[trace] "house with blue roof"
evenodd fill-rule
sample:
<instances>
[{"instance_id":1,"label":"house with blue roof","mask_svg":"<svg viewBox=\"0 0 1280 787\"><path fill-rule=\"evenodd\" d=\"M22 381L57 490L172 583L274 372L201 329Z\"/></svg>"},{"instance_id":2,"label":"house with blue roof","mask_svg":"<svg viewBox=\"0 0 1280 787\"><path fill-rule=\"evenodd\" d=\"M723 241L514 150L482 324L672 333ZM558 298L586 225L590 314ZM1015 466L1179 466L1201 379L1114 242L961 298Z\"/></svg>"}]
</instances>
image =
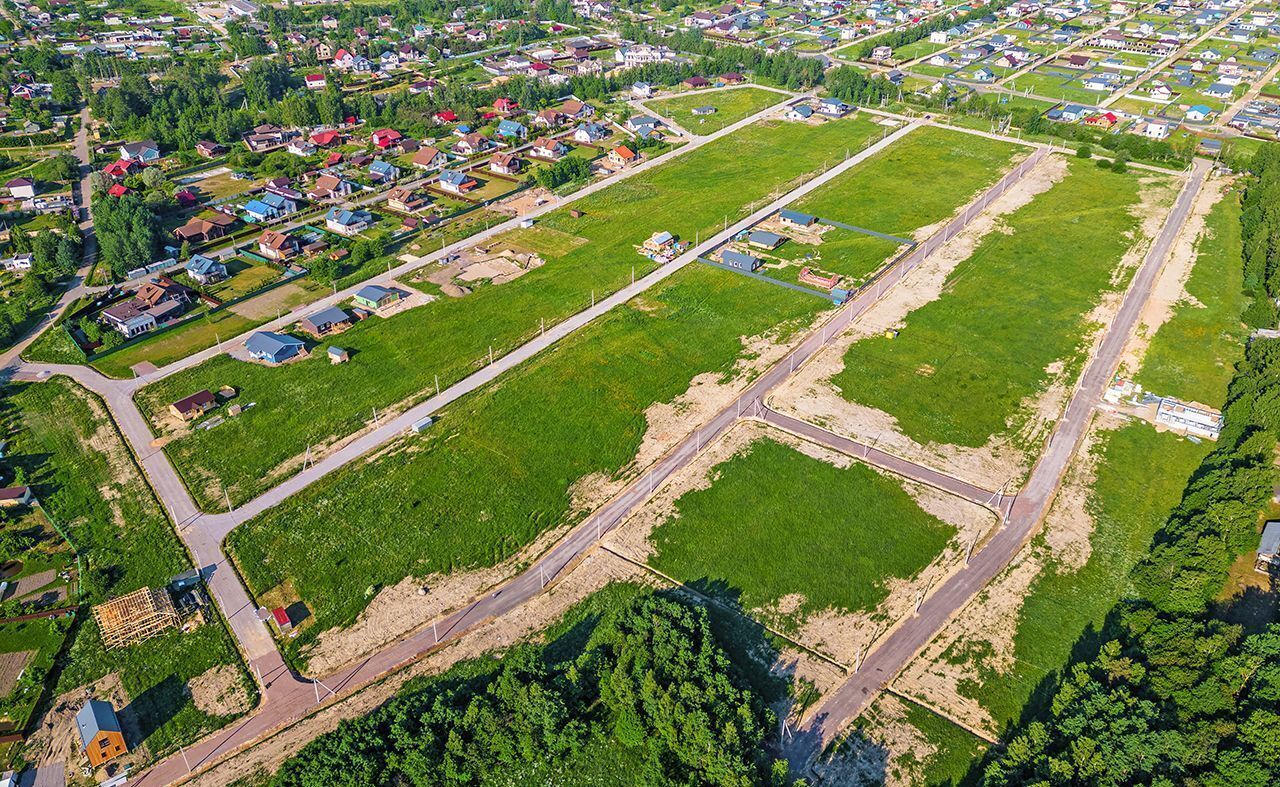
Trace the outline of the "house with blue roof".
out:
<instances>
[{"instance_id":1,"label":"house with blue roof","mask_svg":"<svg viewBox=\"0 0 1280 787\"><path fill-rule=\"evenodd\" d=\"M335 206L329 210L325 217L327 230L346 236L353 236L366 229L374 222L374 217L370 212L363 210L349 210Z\"/></svg>"},{"instance_id":2,"label":"house with blue roof","mask_svg":"<svg viewBox=\"0 0 1280 787\"><path fill-rule=\"evenodd\" d=\"M246 350L251 358L272 363L282 363L305 352L305 344L301 340L285 334L263 331L258 331L253 333L245 343Z\"/></svg>"},{"instance_id":3,"label":"house with blue roof","mask_svg":"<svg viewBox=\"0 0 1280 787\"><path fill-rule=\"evenodd\" d=\"M399 168L390 162L380 159L376 159L368 166L368 171L371 178L376 182L386 183L395 181L399 179L401 172Z\"/></svg>"},{"instance_id":4,"label":"house with blue roof","mask_svg":"<svg viewBox=\"0 0 1280 787\"><path fill-rule=\"evenodd\" d=\"M761 267L763 263L760 259L745 253L733 250L727 250L721 253L721 262L728 267L738 270L750 271L754 271Z\"/></svg>"},{"instance_id":5,"label":"house with blue roof","mask_svg":"<svg viewBox=\"0 0 1280 787\"><path fill-rule=\"evenodd\" d=\"M274 208L280 216L285 216L296 212L298 208L296 201L277 192L266 192L257 200Z\"/></svg>"},{"instance_id":6,"label":"house with blue roof","mask_svg":"<svg viewBox=\"0 0 1280 787\"><path fill-rule=\"evenodd\" d=\"M399 300L401 295L393 290L377 285L370 284L363 287L355 294L353 300L357 305L376 310L383 308Z\"/></svg>"},{"instance_id":7,"label":"house with blue roof","mask_svg":"<svg viewBox=\"0 0 1280 787\"><path fill-rule=\"evenodd\" d=\"M202 285L206 285L218 282L227 278L227 269L224 263L200 254L193 254L185 267L185 272L193 280Z\"/></svg>"},{"instance_id":8,"label":"house with blue roof","mask_svg":"<svg viewBox=\"0 0 1280 787\"><path fill-rule=\"evenodd\" d=\"M807 228L817 223L817 217L809 214L787 209L783 209L779 213L780 222L785 226L790 226L802 228Z\"/></svg>"},{"instance_id":9,"label":"house with blue roof","mask_svg":"<svg viewBox=\"0 0 1280 787\"><path fill-rule=\"evenodd\" d=\"M244 217L246 221L258 223L269 221L279 217L279 211L262 200L253 199L244 205Z\"/></svg>"},{"instance_id":10,"label":"house with blue roof","mask_svg":"<svg viewBox=\"0 0 1280 787\"><path fill-rule=\"evenodd\" d=\"M441 170L438 180L438 184L441 189L454 193L461 194L476 188L478 184L474 178L460 170Z\"/></svg>"},{"instance_id":11,"label":"house with blue roof","mask_svg":"<svg viewBox=\"0 0 1280 787\"><path fill-rule=\"evenodd\" d=\"M128 750L121 725L112 705L102 700L90 699L76 715L76 723L81 745L81 751L85 753L91 766L97 767L110 760L127 753Z\"/></svg>"},{"instance_id":12,"label":"house with blue roof","mask_svg":"<svg viewBox=\"0 0 1280 787\"><path fill-rule=\"evenodd\" d=\"M1189 108L1185 114L1185 118L1190 121L1196 122L1206 120L1212 115L1213 111L1209 106L1201 104L1196 104Z\"/></svg>"},{"instance_id":13,"label":"house with blue roof","mask_svg":"<svg viewBox=\"0 0 1280 787\"><path fill-rule=\"evenodd\" d=\"M499 122L497 133L501 137L521 139L522 140L527 138L528 132L525 126L515 120L505 119Z\"/></svg>"}]
</instances>

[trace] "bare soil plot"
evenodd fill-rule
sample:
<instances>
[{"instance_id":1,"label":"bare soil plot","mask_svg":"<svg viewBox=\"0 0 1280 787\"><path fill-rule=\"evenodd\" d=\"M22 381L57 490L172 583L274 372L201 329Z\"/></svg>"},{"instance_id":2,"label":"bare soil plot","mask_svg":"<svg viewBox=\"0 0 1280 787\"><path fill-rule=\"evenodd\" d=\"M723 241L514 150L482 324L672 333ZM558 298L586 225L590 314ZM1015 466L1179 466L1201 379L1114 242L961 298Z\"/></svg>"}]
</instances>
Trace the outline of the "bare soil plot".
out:
<instances>
[{"instance_id":1,"label":"bare soil plot","mask_svg":"<svg viewBox=\"0 0 1280 787\"><path fill-rule=\"evenodd\" d=\"M0 698L7 697L14 687L23 670L36 654L35 650L24 650L14 652L0 653Z\"/></svg>"}]
</instances>

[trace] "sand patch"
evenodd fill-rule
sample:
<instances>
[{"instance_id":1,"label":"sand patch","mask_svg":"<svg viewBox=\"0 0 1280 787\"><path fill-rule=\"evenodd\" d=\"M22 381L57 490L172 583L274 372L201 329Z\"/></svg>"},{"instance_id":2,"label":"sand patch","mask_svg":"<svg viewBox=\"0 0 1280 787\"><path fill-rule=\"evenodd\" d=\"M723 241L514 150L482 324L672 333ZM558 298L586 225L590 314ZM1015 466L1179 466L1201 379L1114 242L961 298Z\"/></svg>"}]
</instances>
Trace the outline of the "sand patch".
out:
<instances>
[{"instance_id":1,"label":"sand patch","mask_svg":"<svg viewBox=\"0 0 1280 787\"><path fill-rule=\"evenodd\" d=\"M33 649L13 652L0 653L0 696L7 696L13 689L22 673L36 653Z\"/></svg>"},{"instance_id":2,"label":"sand patch","mask_svg":"<svg viewBox=\"0 0 1280 787\"><path fill-rule=\"evenodd\" d=\"M194 704L201 711L212 716L233 716L248 712L252 707L249 695L245 688L241 673L233 665L218 665L188 681L187 688Z\"/></svg>"},{"instance_id":3,"label":"sand patch","mask_svg":"<svg viewBox=\"0 0 1280 787\"><path fill-rule=\"evenodd\" d=\"M75 716L89 698L109 701L115 709L122 726L130 751L125 755L112 761L117 767L145 762L150 759L149 751L141 743L137 718L129 706L130 699L124 691L116 674L112 673L94 682L67 692L55 698L46 711L32 726L32 732L25 743L23 755L28 762L38 767L66 762L68 770L77 770L88 762L81 752Z\"/></svg>"}]
</instances>

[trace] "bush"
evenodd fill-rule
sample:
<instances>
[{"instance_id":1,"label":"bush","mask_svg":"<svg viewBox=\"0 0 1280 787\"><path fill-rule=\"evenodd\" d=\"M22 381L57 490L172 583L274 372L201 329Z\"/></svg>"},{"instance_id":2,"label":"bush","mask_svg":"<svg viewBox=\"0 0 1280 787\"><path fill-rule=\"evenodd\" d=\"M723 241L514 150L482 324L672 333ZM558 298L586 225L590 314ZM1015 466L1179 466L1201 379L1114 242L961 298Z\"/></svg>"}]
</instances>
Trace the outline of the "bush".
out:
<instances>
[{"instance_id":1,"label":"bush","mask_svg":"<svg viewBox=\"0 0 1280 787\"><path fill-rule=\"evenodd\" d=\"M1093 151L1091 145L1086 144L1079 147L1076 154L1079 159L1088 159L1093 157Z\"/></svg>"}]
</instances>

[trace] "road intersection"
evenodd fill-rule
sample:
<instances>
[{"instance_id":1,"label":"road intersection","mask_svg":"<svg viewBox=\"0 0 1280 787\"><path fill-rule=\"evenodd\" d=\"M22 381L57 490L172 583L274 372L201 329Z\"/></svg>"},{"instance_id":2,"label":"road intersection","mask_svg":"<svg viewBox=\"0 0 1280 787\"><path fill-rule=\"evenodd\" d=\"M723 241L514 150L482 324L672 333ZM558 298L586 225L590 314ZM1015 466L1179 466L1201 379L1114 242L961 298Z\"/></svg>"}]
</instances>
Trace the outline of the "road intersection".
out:
<instances>
[{"instance_id":1,"label":"road intersection","mask_svg":"<svg viewBox=\"0 0 1280 787\"><path fill-rule=\"evenodd\" d=\"M402 436L413 422L472 392L676 272L736 234L886 148L927 121L916 120L902 125L869 147L696 246L681 257L579 313L419 405L365 433L239 509L217 515L200 512L164 452L152 446L153 435L132 398L138 388L219 354L216 346L134 380L109 380L90 367L25 363L13 351L0 357L4 371L21 380L43 380L53 374L65 374L103 397L196 560L208 574L210 587L263 688L263 702L255 713L143 773L137 783L162 784L179 781L228 754L405 665L489 619L512 610L534 596L648 499L653 491L741 418L758 418L891 471L986 506L1007 523L973 559L971 569L957 573L927 599L919 617L907 621L867 657L865 667L832 695L804 725L788 752L796 764L807 763L941 626L1011 558L1042 516L1088 421L1092 406L1115 365L1102 363L1128 336L1154 279L1206 173L1198 163L1131 287L1094 363L1090 365L1025 489L1018 496L1003 496L768 409L768 394L911 271L952 238L1043 159L1051 149L1041 146L932 236L894 261L727 407L673 449L520 574L488 594L337 673L313 681L291 673L266 627L258 618L251 598L223 555L221 542L234 527L279 503L328 474ZM375 279L386 281L517 225L517 218L437 252L410 260ZM343 291L261 327L267 330L282 327L311 311L350 296ZM777 105L675 151L681 154L779 110ZM554 200L531 214L539 216L572 200ZM573 200L614 183L616 177L582 190ZM672 158L671 153L632 170L632 174Z\"/></svg>"}]
</instances>

